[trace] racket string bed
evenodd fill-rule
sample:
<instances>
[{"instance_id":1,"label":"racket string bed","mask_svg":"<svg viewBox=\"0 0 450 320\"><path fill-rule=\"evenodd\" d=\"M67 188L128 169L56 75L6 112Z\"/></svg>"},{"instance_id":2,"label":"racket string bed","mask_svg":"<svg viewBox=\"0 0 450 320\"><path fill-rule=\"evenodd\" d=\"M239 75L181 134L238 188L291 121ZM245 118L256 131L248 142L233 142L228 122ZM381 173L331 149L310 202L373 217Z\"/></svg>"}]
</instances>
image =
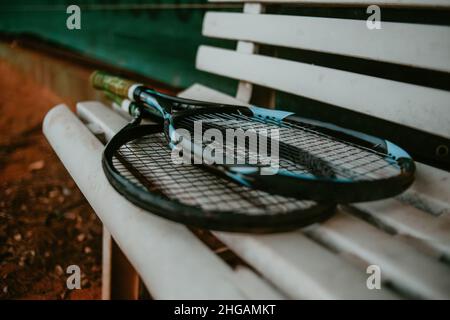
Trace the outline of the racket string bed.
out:
<instances>
[{"instance_id":1,"label":"racket string bed","mask_svg":"<svg viewBox=\"0 0 450 320\"><path fill-rule=\"evenodd\" d=\"M296 173L304 174L311 171L297 159L302 159L301 150L325 162L327 166L330 166L336 178L342 178L354 180L372 180L393 177L402 172L400 166L386 154L336 138L315 130L310 125L288 124L270 120L265 120L244 115L223 113L213 113L193 115L185 118L180 122L180 126L189 130L193 130L194 121L201 121L203 132L209 128L219 129L226 134L226 129L239 129L246 130L250 129L260 132L269 132L274 129L279 130L279 160L280 168ZM224 153L229 152L237 153L242 158L241 152L245 152L244 159L255 157L248 149L244 150L230 150L229 146L224 146Z\"/></svg>"},{"instance_id":2,"label":"racket string bed","mask_svg":"<svg viewBox=\"0 0 450 320\"><path fill-rule=\"evenodd\" d=\"M206 211L228 211L259 215L270 215L286 213L297 210L303 210L315 205L315 201L301 200L270 194L263 191L248 188L237 184L227 179L221 178L197 166L189 164L176 164L172 162L170 151L167 147L165 138L162 133L145 136L127 143L119 148L113 158L113 164L116 170L124 177L140 188L149 190L169 199L178 201L184 204L198 207Z\"/></svg>"},{"instance_id":3,"label":"racket string bed","mask_svg":"<svg viewBox=\"0 0 450 320\"><path fill-rule=\"evenodd\" d=\"M224 158L232 157L231 163L224 160L222 163L231 164L254 164L262 166L265 166L273 160L269 154L262 154L258 152L257 147L249 143L246 139L244 145L237 143L236 144L220 143L216 141L203 141L203 149L211 147L216 149L221 149ZM189 130L192 134L194 131L194 121L202 121L202 131L204 132L209 129L219 129L225 138L227 134L226 129L241 129L245 130L250 129L255 130L255 133L259 134L261 129L265 131L266 127L260 126L255 128L253 127L236 125L232 127L227 124L220 123L218 119L211 118L212 121L205 121L203 116L193 120L187 119L180 122L180 127ZM283 162L285 165L281 167L297 173L313 176L310 171L300 163L293 161L288 161L286 160L297 156L295 155L289 154L289 148L280 148L279 151L282 155L278 160ZM269 138L266 150L268 153L271 149L270 144L271 139ZM191 139L193 143L197 143L193 138L191 134Z\"/></svg>"}]
</instances>

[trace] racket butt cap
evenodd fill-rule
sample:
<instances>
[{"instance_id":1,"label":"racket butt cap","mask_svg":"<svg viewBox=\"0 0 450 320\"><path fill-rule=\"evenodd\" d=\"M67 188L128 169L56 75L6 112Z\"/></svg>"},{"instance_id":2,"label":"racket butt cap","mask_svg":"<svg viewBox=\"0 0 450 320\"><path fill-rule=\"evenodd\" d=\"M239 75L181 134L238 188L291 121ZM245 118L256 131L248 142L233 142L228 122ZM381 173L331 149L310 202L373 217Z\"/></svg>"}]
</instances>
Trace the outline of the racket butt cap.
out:
<instances>
[{"instance_id":1,"label":"racket butt cap","mask_svg":"<svg viewBox=\"0 0 450 320\"><path fill-rule=\"evenodd\" d=\"M143 86L143 84L138 83L134 83L136 84L131 85L128 90L128 99L132 100L130 101L135 101L134 95L134 91L135 93L136 88Z\"/></svg>"}]
</instances>

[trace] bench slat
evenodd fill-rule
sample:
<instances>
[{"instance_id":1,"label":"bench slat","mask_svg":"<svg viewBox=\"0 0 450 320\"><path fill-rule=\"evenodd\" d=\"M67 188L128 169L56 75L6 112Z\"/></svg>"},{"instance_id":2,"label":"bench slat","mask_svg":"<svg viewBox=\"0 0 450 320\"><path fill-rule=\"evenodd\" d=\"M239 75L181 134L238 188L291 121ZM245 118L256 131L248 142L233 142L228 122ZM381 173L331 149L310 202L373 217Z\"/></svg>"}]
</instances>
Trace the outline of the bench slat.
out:
<instances>
[{"instance_id":1,"label":"bench slat","mask_svg":"<svg viewBox=\"0 0 450 320\"><path fill-rule=\"evenodd\" d=\"M417 168L415 181L409 189L398 197L400 201L436 216L442 216L450 214L450 172L446 171L416 162L416 166Z\"/></svg>"},{"instance_id":2,"label":"bench slat","mask_svg":"<svg viewBox=\"0 0 450 320\"><path fill-rule=\"evenodd\" d=\"M420 193L414 190L415 189L411 189L406 191L402 194L397 197L397 199L404 203L412 206L423 211L431 214L437 216L444 216L450 214L450 202L445 202L439 199L431 197L424 193Z\"/></svg>"},{"instance_id":3,"label":"bench slat","mask_svg":"<svg viewBox=\"0 0 450 320\"><path fill-rule=\"evenodd\" d=\"M402 195L401 200L421 209L431 213L437 216L450 213L450 172L449 172L436 168L420 163L416 163L416 168L417 168L415 181L409 190Z\"/></svg>"},{"instance_id":4,"label":"bench slat","mask_svg":"<svg viewBox=\"0 0 450 320\"><path fill-rule=\"evenodd\" d=\"M387 289L377 290L368 290L366 286L367 276L364 271L358 269L303 235L297 232L271 235L263 235L257 236L233 234L229 233L214 232L217 237L291 298L300 299L392 299L397 297Z\"/></svg>"},{"instance_id":5,"label":"bench slat","mask_svg":"<svg viewBox=\"0 0 450 320\"><path fill-rule=\"evenodd\" d=\"M258 275L247 267L238 266L234 272L236 281L236 283L241 284L240 288L252 299L257 300L280 300L288 298L283 295L272 286L264 280Z\"/></svg>"},{"instance_id":6,"label":"bench slat","mask_svg":"<svg viewBox=\"0 0 450 320\"><path fill-rule=\"evenodd\" d=\"M216 12L208 12L205 16L203 26L203 35L211 37L250 41L266 44L331 53L425 68L450 72L450 27L388 22L383 22L381 30L369 30L366 26L366 20L358 20L260 14L251 14ZM411 41L411 39L420 39L420 41Z\"/></svg>"},{"instance_id":7,"label":"bench slat","mask_svg":"<svg viewBox=\"0 0 450 320\"><path fill-rule=\"evenodd\" d=\"M244 80L264 86L339 106L412 127L427 131L431 133L450 138L450 92L403 83L350 72L258 55L243 54L230 50L207 46L201 46L198 51L196 63L198 69L240 80ZM427 122L427 126L422 125Z\"/></svg>"},{"instance_id":8,"label":"bench slat","mask_svg":"<svg viewBox=\"0 0 450 320\"><path fill-rule=\"evenodd\" d=\"M450 221L443 218L438 218L413 207L406 205L395 199L386 199L386 200L364 203L353 204L353 206L366 213L374 219L392 228L400 234L408 235L423 240L428 245L434 248L440 253L450 257Z\"/></svg>"},{"instance_id":9,"label":"bench slat","mask_svg":"<svg viewBox=\"0 0 450 320\"><path fill-rule=\"evenodd\" d=\"M341 211L333 217L309 231L314 237L320 239L332 247L340 251L350 252L361 257L369 263L378 265L381 269L382 276L387 277L398 287L409 292L414 296L425 298L444 299L450 298L450 280L448 267L441 263L417 251L410 246L359 219Z\"/></svg>"},{"instance_id":10,"label":"bench slat","mask_svg":"<svg viewBox=\"0 0 450 320\"><path fill-rule=\"evenodd\" d=\"M113 112L108 108L106 108L103 104L96 101L85 101L77 104L77 113L81 120L85 121L88 126L92 124L99 127L101 132L103 132L107 141L113 137L117 132L127 124L123 117L119 116L119 113Z\"/></svg>"},{"instance_id":11,"label":"bench slat","mask_svg":"<svg viewBox=\"0 0 450 320\"><path fill-rule=\"evenodd\" d=\"M278 4L281 3L291 4L314 5L346 6L359 6L380 5L390 7L418 7L441 8L446 8L450 7L450 2L447 0L257 0L253 1L243 0L207 0L210 2L249 2L272 3Z\"/></svg>"},{"instance_id":12,"label":"bench slat","mask_svg":"<svg viewBox=\"0 0 450 320\"><path fill-rule=\"evenodd\" d=\"M184 98L192 99L196 99L208 101L218 103L241 105L249 106L250 104L241 101L229 95L213 89L200 84L194 84L177 95Z\"/></svg>"}]
</instances>

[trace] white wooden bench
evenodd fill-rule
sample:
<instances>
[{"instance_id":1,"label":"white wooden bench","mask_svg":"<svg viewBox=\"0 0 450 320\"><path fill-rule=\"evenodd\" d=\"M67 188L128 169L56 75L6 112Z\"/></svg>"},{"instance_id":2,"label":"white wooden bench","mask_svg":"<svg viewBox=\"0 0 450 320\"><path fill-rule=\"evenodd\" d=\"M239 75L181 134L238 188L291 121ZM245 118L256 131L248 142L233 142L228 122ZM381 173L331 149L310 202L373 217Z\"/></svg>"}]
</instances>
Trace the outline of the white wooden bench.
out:
<instances>
[{"instance_id":1,"label":"white wooden bench","mask_svg":"<svg viewBox=\"0 0 450 320\"><path fill-rule=\"evenodd\" d=\"M271 235L253 235L216 232L212 233L250 266L233 269L222 260L186 227L143 212L120 196L108 183L101 168L101 154L104 146L93 134L103 134L107 140L127 122L126 118L97 102L80 102L77 106L78 118L63 105L52 108L44 122L44 132L56 152L104 224L104 267L103 298L124 297L114 292L116 286L135 292L138 278L128 271L133 269L116 253L110 234L135 269L153 297L161 299L272 299L411 298L450 298L450 173L418 162L416 183L399 198L339 207L335 216L323 223L293 232ZM400 8L419 7L450 7L450 0L394 0L388 1L342 0L268 1L262 0L244 4L244 13L208 12L204 17L203 34L209 37L237 40L237 50L205 46L199 47L196 64L198 69L239 80L236 96L232 97L202 84L195 84L180 94L184 97L230 103L247 103L255 98L254 85L264 86L263 104L272 108L277 90L298 95L428 132L446 139L450 138L450 92L443 90L259 54L258 45L267 45L322 52L450 73L450 28L445 26L390 22L382 22L382 30L367 30L364 20L265 14L265 7L275 2L306 5L319 4L324 6L355 5L365 12L365 6L372 4L396 6ZM373 264L381 268L382 289L368 290L366 267ZM123 262L117 267L111 260Z\"/></svg>"}]
</instances>

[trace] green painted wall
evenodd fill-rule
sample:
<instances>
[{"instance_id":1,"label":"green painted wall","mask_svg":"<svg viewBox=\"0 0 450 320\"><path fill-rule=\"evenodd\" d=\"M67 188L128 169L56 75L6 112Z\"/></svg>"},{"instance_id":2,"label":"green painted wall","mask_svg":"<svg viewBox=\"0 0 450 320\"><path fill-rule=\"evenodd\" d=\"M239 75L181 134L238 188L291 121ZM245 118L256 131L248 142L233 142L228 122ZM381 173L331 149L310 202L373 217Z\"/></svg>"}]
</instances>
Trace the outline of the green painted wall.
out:
<instances>
[{"instance_id":1,"label":"green painted wall","mask_svg":"<svg viewBox=\"0 0 450 320\"><path fill-rule=\"evenodd\" d=\"M216 88L232 93L236 87L236 83L232 80L214 76L195 70L195 58L198 46L202 44L212 44L224 47L234 47L236 43L205 38L201 34L202 21L206 9L173 9L177 5L206 3L206 0L191 0L181 1L171 0L143 1L139 0L77 1L48 0L44 1L17 0L12 4L0 4L0 32L17 34L24 33L31 34L57 43L73 50L114 65L120 66L174 86L184 88L195 82L213 83ZM81 8L81 30L68 30L66 26L67 13L66 9L69 4L78 4ZM168 4L169 8L160 7ZM142 5L148 6L142 10Z\"/></svg>"}]
</instances>

